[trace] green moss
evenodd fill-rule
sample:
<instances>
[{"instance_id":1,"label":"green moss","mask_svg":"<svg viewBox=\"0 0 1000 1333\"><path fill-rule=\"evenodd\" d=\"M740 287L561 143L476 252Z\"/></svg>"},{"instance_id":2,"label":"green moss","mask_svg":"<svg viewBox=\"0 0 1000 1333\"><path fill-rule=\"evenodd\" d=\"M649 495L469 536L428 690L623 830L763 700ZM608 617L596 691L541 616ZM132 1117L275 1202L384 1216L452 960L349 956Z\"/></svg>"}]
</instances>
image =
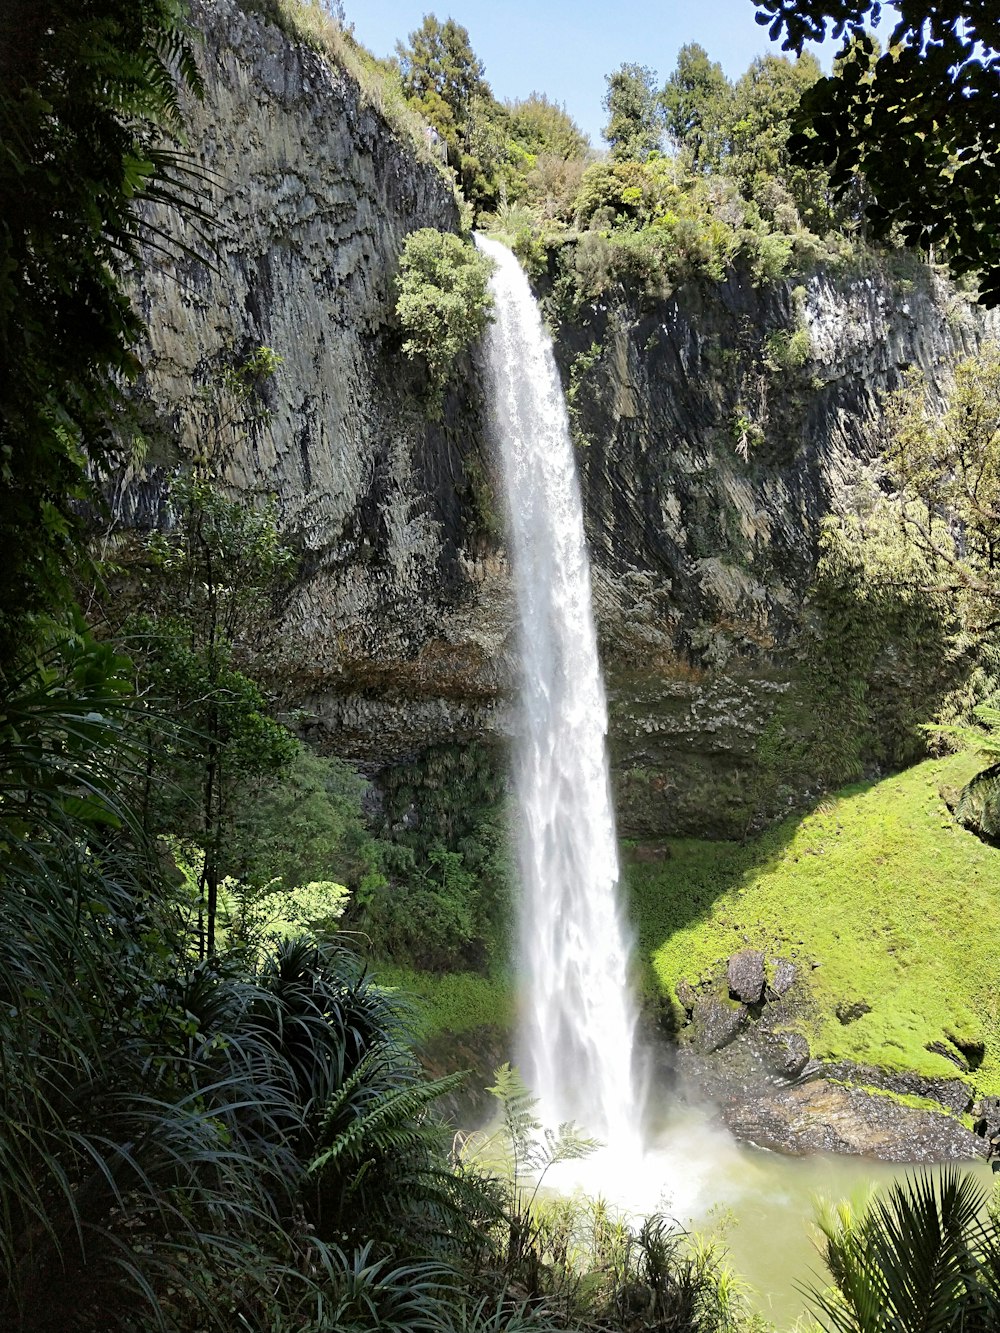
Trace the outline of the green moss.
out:
<instances>
[{"instance_id":1,"label":"green moss","mask_svg":"<svg viewBox=\"0 0 1000 1333\"><path fill-rule=\"evenodd\" d=\"M433 973L386 963L377 963L373 971L379 984L405 994L413 1000L418 1035L425 1038L441 1032L461 1033L488 1026L508 1028L513 1024L514 1002L513 990L508 978L484 976L477 973Z\"/></svg>"},{"instance_id":2,"label":"green moss","mask_svg":"<svg viewBox=\"0 0 1000 1333\"><path fill-rule=\"evenodd\" d=\"M940 786L962 784L976 768L975 756L962 755L922 764L875 784L848 788L800 820L789 820L749 846L682 840L670 842L671 858L657 864L630 864L627 873L647 989L672 997L681 976L692 982L719 972L721 961L747 945L794 960L799 966L800 986L809 999L803 1029L818 1057L851 1060L942 1077L956 1077L956 1064L926 1048L933 1043L986 1047L974 1080L982 1091L1000 1092L1000 961L992 928L1000 882L1000 854L957 826L940 800ZM836 1017L837 1003L863 998L871 1010L846 1024Z\"/></svg>"},{"instance_id":3,"label":"green moss","mask_svg":"<svg viewBox=\"0 0 1000 1333\"><path fill-rule=\"evenodd\" d=\"M854 1088L869 1095L883 1098L905 1107L925 1111L955 1119L964 1119L939 1102L916 1094L903 1093L866 1084L854 1084L831 1078L829 1082L845 1087Z\"/></svg>"}]
</instances>

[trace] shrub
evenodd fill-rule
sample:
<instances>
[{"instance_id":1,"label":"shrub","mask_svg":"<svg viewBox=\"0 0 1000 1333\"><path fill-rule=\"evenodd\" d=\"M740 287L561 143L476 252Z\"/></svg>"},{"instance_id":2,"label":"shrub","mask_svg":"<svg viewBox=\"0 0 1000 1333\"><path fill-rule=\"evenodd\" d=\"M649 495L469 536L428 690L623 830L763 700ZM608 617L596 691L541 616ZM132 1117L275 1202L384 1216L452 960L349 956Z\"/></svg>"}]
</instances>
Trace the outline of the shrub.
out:
<instances>
[{"instance_id":1,"label":"shrub","mask_svg":"<svg viewBox=\"0 0 1000 1333\"><path fill-rule=\"evenodd\" d=\"M409 358L419 357L426 363L433 401L439 402L461 354L484 332L493 303L487 286L493 263L457 235L426 227L410 234L405 241L397 282L398 296L396 311L406 337L402 349Z\"/></svg>"}]
</instances>

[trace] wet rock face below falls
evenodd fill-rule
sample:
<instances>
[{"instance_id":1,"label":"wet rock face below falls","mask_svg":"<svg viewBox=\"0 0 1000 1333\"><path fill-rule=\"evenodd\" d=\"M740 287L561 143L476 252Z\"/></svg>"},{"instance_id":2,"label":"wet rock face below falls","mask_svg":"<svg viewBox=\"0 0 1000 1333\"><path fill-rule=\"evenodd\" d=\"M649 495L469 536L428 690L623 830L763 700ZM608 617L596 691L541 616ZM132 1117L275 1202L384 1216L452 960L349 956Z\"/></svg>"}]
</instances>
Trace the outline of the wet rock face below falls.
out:
<instances>
[{"instance_id":1,"label":"wet rock face below falls","mask_svg":"<svg viewBox=\"0 0 1000 1333\"><path fill-rule=\"evenodd\" d=\"M150 329L144 383L151 465L120 503L124 520L142 526L164 521L162 477L180 453L222 445L224 481L240 491L275 493L300 573L273 632L277 682L284 700L305 710L308 734L320 747L378 770L441 743L504 742L511 726L506 700L517 662L502 514L475 358L468 359L438 421L425 414L420 370L401 357L393 281L404 236L418 226L457 227L454 195L441 173L389 127L346 76L233 0L194 0L207 96L187 109L190 147L216 177L203 202L215 216L213 265L150 253L135 296ZM865 454L880 395L907 365L922 366L934 382L982 336L978 317L917 265L896 281L885 264L870 271L823 275L758 288L736 272L724 283L686 285L661 302L620 291L553 323L563 383L572 385L598 625L610 703L612 760L621 831L646 837L679 832L732 836L746 829L756 743L795 682L794 643L814 562L817 527ZM221 371L263 344L284 358L262 393L268 416L219 438L218 422L233 406L216 387ZM775 352L805 330L809 356L792 369L775 369Z\"/></svg>"},{"instance_id":2,"label":"wet rock face below falls","mask_svg":"<svg viewBox=\"0 0 1000 1333\"><path fill-rule=\"evenodd\" d=\"M985 1156L992 1137L1000 1141L1000 1111L989 1102L973 1107L970 1086L961 1079L930 1078L846 1062L827 1064L812 1058L807 1040L798 1028L807 1006L797 965L788 959L772 959L747 948L732 956L719 976L696 987L682 981L676 993L687 1018L681 1026L673 1067L682 1087L692 1090L696 1100L711 1102L723 1122L738 1138L763 1148L794 1155L816 1152L844 1153L900 1162L964 1160ZM980 1117L973 1133L959 1117L971 1110Z\"/></svg>"}]
</instances>

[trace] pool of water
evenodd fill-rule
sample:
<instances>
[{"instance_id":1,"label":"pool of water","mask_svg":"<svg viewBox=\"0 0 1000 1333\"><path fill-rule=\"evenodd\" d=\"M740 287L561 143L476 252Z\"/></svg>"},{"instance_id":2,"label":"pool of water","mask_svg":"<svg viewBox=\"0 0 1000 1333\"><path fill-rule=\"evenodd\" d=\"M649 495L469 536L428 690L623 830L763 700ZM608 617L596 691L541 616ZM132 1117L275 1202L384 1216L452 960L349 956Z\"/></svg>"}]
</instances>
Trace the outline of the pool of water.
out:
<instances>
[{"instance_id":1,"label":"pool of water","mask_svg":"<svg viewBox=\"0 0 1000 1333\"><path fill-rule=\"evenodd\" d=\"M799 1286L826 1285L825 1271L817 1248L813 1221L817 1198L863 1200L873 1186L884 1185L915 1169L904 1164L889 1164L857 1157L819 1155L788 1157L741 1144L711 1120L711 1113L690 1106L674 1109L657 1128L641 1158L625 1156L608 1147L579 1162L561 1163L549 1171L545 1184L560 1192L582 1192L591 1197L601 1197L635 1219L660 1210L691 1231L722 1233L731 1266L747 1281L749 1300L782 1331L791 1329L808 1308ZM993 1177L989 1166L982 1161L962 1164L989 1188Z\"/></svg>"}]
</instances>

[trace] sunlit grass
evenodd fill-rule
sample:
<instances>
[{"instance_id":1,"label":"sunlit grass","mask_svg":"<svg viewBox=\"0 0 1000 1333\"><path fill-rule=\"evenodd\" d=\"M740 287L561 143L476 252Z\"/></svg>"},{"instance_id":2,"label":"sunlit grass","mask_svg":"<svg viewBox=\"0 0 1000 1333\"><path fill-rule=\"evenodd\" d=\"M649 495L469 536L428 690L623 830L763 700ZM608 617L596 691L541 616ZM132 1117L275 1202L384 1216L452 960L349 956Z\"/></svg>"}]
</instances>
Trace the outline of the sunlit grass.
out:
<instances>
[{"instance_id":1,"label":"sunlit grass","mask_svg":"<svg viewBox=\"0 0 1000 1333\"><path fill-rule=\"evenodd\" d=\"M873 785L845 790L802 819L789 821L748 846L687 840L670 843L671 857L655 865L631 863L626 872L647 986L670 996L682 976L692 982L719 973L725 957L747 946L794 959L814 1004L800 1022L817 1056L850 1059L949 1077L959 1072L947 1058L926 1049L931 1043L985 1043L985 1055L975 1080L981 1089L1000 1091L1000 956L994 927L1000 884L1000 854L954 824L939 794L942 785L959 786L980 766L972 755L925 763ZM871 1011L845 1025L835 1016L839 1002L864 1002Z\"/></svg>"}]
</instances>

